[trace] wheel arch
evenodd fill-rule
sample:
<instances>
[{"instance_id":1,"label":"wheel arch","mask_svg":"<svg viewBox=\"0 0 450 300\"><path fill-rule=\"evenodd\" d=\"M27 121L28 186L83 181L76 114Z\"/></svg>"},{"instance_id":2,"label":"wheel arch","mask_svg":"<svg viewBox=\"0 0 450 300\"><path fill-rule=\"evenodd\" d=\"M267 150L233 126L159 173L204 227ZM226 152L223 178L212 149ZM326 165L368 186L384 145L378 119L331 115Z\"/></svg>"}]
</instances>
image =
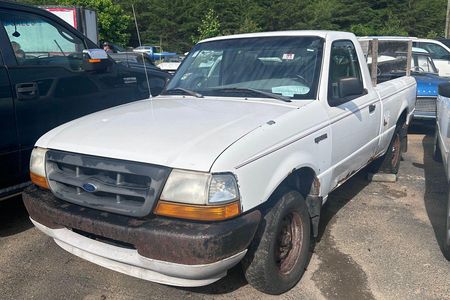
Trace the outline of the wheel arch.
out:
<instances>
[{"instance_id":1,"label":"wheel arch","mask_svg":"<svg viewBox=\"0 0 450 300\"><path fill-rule=\"evenodd\" d=\"M311 220L314 237L317 237L320 215L323 199L320 195L320 181L314 169L310 166L303 166L298 168L294 168L279 184L269 199L278 199L279 194L288 189L293 189L299 192L303 197L306 203Z\"/></svg>"}]
</instances>

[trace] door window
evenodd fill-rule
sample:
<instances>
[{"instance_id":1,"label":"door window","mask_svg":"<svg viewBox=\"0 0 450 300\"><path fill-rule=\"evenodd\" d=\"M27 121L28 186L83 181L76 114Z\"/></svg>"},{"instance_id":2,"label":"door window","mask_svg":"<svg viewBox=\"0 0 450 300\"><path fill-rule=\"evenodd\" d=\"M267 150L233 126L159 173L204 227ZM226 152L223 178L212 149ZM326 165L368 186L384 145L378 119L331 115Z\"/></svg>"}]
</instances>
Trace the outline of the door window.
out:
<instances>
[{"instance_id":1,"label":"door window","mask_svg":"<svg viewBox=\"0 0 450 300\"><path fill-rule=\"evenodd\" d=\"M58 65L66 67L72 70L81 70L82 62L82 51L86 48L83 40L79 38L58 24L42 16L26 13L8 12L0 11L0 19L6 31L16 58L18 65Z\"/></svg>"},{"instance_id":2,"label":"door window","mask_svg":"<svg viewBox=\"0 0 450 300\"><path fill-rule=\"evenodd\" d=\"M339 82L343 79L349 79L353 78L357 79L362 83L362 78L361 74L360 67L357 55L356 50L352 42L343 40L344 41L337 41L333 42L331 52L330 68L329 73L329 81L328 100L335 100L341 98L339 91ZM353 95L352 99L356 97L360 95Z\"/></svg>"},{"instance_id":3,"label":"door window","mask_svg":"<svg viewBox=\"0 0 450 300\"><path fill-rule=\"evenodd\" d=\"M450 54L446 49L441 46L437 44L431 43L419 43L419 47L424 49L428 51L433 59L450 60Z\"/></svg>"}]
</instances>

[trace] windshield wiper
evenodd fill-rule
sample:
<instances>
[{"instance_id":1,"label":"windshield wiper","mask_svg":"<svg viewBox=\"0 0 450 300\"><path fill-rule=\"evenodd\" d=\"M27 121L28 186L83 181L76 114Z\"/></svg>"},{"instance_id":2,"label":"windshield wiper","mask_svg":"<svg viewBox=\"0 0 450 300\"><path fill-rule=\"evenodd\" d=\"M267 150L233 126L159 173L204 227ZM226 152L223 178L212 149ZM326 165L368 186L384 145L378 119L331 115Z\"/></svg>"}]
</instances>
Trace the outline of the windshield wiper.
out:
<instances>
[{"instance_id":1,"label":"windshield wiper","mask_svg":"<svg viewBox=\"0 0 450 300\"><path fill-rule=\"evenodd\" d=\"M229 91L232 92L237 92L241 91L246 92L251 92L256 94L263 95L267 97L279 100L286 102L291 102L291 99L288 97L273 93L250 88L228 87L230 88L219 88L213 89L214 91L225 92Z\"/></svg>"},{"instance_id":2,"label":"windshield wiper","mask_svg":"<svg viewBox=\"0 0 450 300\"><path fill-rule=\"evenodd\" d=\"M189 95L193 96L197 98L201 98L205 97L201 94L194 91L189 90L184 88L178 87L174 88L171 89L165 91L167 92L174 91L181 91Z\"/></svg>"}]
</instances>

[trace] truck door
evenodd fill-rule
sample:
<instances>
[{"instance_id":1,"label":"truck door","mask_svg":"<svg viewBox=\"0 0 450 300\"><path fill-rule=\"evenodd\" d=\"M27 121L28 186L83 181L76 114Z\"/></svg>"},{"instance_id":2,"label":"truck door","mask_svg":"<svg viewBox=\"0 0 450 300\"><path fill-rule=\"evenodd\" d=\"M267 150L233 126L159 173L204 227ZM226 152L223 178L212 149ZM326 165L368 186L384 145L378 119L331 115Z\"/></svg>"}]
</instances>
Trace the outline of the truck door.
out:
<instances>
[{"instance_id":1,"label":"truck door","mask_svg":"<svg viewBox=\"0 0 450 300\"><path fill-rule=\"evenodd\" d=\"M8 41L5 51L5 62L8 68L13 91L19 142L21 149L21 174L23 180L28 180L29 158L33 146L39 137L48 131L61 124L84 115L103 109L136 100L146 98L148 94L147 90L142 91L138 85L139 78L123 71L124 67L116 65L111 59L111 66L106 72L88 72L83 69L83 60L82 51L87 48L88 43L82 35L55 17L47 17L45 12L41 15L36 13L3 9L0 13L0 37L2 41ZM143 71L141 77L146 77Z\"/></svg>"},{"instance_id":2,"label":"truck door","mask_svg":"<svg viewBox=\"0 0 450 300\"><path fill-rule=\"evenodd\" d=\"M18 184L19 170L19 149L17 137L16 125L14 115L14 108L11 87L6 68L0 55L0 198L4 195L8 194L11 187ZM4 44L2 39L0 43L1 47Z\"/></svg>"},{"instance_id":3,"label":"truck door","mask_svg":"<svg viewBox=\"0 0 450 300\"><path fill-rule=\"evenodd\" d=\"M345 40L332 42L331 51L331 55L329 71L328 102L328 112L331 123L332 137L332 155L334 187L347 177L364 166L375 153L378 145L378 139L380 127L381 110L380 103L378 96L372 88L365 88L370 82L363 82L362 74L360 64L363 58L359 59L354 45L351 41ZM359 93L352 95L342 95L341 87L344 82L351 80L358 80L363 86L359 88Z\"/></svg>"}]
</instances>

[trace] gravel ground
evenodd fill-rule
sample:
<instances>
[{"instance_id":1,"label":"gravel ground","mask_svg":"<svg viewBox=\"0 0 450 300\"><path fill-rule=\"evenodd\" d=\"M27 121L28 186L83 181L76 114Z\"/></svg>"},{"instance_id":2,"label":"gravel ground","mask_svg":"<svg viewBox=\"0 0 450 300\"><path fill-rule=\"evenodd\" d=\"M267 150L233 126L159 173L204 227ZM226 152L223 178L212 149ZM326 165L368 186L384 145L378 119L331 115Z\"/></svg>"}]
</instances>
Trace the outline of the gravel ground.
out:
<instances>
[{"instance_id":1,"label":"gravel ground","mask_svg":"<svg viewBox=\"0 0 450 300\"><path fill-rule=\"evenodd\" d=\"M365 170L359 173L331 194L323 210L319 239L307 271L296 287L278 298L287 299L450 299L450 263L442 256L441 247L444 231L447 188L443 167L431 159L433 136L432 129L415 128L409 136L409 148L402 161L397 183L368 182ZM240 269L236 267L229 272L228 276L210 286L199 288L175 288L144 281L114 272L85 261L62 250L49 238L42 234L32 226L19 197L0 202L0 273L1 299L153 299L209 299L213 298L232 299L264 299L275 298L260 293L247 284Z\"/></svg>"}]
</instances>

